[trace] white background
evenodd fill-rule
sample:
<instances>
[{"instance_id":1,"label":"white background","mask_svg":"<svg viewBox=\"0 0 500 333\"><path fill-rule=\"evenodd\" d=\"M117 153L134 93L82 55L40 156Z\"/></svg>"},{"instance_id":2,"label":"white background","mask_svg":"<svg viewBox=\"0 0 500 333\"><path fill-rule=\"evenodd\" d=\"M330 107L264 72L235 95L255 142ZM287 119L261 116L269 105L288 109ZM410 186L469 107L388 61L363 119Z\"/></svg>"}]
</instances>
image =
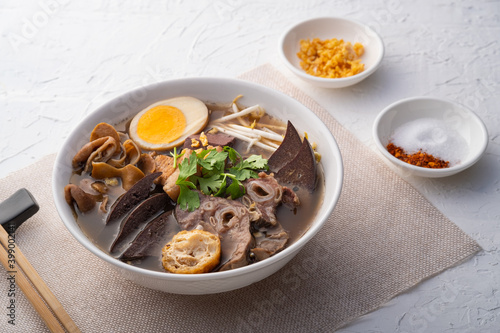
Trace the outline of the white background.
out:
<instances>
[{"instance_id":1,"label":"white background","mask_svg":"<svg viewBox=\"0 0 500 333\"><path fill-rule=\"evenodd\" d=\"M402 98L421 95L450 98L473 109L487 125L490 139L486 154L476 165L458 175L442 179L426 179L401 175L412 184L440 210L482 246L484 250L467 262L434 277L392 300L380 309L356 320L339 332L498 332L500 328L500 114L500 1L446 1L442 0L396 1L262 1L211 0L195 1L112 1L20 0L0 3L0 177L34 162L45 155L56 152L70 131L83 117L114 97L139 86L168 79L195 76L234 77L263 63L271 63L330 112L333 116L367 145L375 149L370 134L373 120L384 107ZM356 19L369 25L380 34L386 47L386 54L381 67L373 76L353 87L336 90L313 88L294 77L280 62L277 50L279 37L286 27L300 20L318 16L341 16Z\"/></svg>"}]
</instances>

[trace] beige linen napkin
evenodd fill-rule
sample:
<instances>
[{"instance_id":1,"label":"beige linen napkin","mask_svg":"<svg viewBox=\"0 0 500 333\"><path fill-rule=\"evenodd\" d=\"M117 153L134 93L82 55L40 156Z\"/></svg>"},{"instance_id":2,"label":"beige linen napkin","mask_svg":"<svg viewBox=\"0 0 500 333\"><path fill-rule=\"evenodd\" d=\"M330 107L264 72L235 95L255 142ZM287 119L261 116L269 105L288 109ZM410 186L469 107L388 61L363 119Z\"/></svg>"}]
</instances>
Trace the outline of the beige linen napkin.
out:
<instances>
[{"instance_id":1,"label":"beige linen napkin","mask_svg":"<svg viewBox=\"0 0 500 333\"><path fill-rule=\"evenodd\" d=\"M29 189L37 199L41 207L39 212L18 229L16 237L19 246L83 332L312 332L333 331L359 316L377 308L393 297L423 280L467 258L481 248L444 216L410 185L395 174L369 149L361 143L313 100L295 87L270 65L264 65L244 74L242 78L280 90L296 99L315 112L327 125L337 140L344 160L345 180L342 195L335 211L319 234L283 269L267 279L242 289L221 294L201 296L187 296L167 294L147 289L125 280L77 243L63 225L53 204L50 183L54 156L48 156L30 167L17 172L0 181L0 201L22 187ZM6 309L8 304L6 274L2 266L0 270L0 332L46 332L46 328L21 292L16 293L16 326L7 324Z\"/></svg>"}]
</instances>

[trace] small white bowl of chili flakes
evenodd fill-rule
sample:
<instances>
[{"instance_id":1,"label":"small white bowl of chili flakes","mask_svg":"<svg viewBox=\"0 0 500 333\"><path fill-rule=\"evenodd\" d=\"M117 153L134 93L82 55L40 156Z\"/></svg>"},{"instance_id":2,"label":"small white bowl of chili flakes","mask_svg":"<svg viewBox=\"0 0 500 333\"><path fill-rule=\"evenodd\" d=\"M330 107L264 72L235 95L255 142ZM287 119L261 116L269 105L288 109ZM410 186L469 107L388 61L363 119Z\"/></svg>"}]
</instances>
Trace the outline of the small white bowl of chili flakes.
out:
<instances>
[{"instance_id":1,"label":"small white bowl of chili flakes","mask_svg":"<svg viewBox=\"0 0 500 333\"><path fill-rule=\"evenodd\" d=\"M485 126L481 119L472 111L462 105L443 99L431 97L414 97L401 100L390 105L381 112L375 120L373 127L373 136L376 146L385 157L394 164L403 169L411 175L434 178L449 176L453 175L468 168L478 161L485 151L488 143L488 134Z\"/></svg>"},{"instance_id":2,"label":"small white bowl of chili flakes","mask_svg":"<svg viewBox=\"0 0 500 333\"><path fill-rule=\"evenodd\" d=\"M279 53L287 67L298 77L315 86L327 88L341 88L353 85L363 80L372 74L380 66L384 53L384 46L382 40L376 32L367 26L354 20L337 17L320 17L297 23L285 31L280 40Z\"/></svg>"}]
</instances>

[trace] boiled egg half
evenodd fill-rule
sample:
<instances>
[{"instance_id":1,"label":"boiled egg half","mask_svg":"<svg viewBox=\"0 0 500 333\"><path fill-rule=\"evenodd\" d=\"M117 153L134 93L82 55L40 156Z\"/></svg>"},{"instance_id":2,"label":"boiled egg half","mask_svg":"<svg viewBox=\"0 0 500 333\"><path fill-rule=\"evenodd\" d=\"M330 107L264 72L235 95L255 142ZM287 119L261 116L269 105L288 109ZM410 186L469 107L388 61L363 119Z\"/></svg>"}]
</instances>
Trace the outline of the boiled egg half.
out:
<instances>
[{"instance_id":1,"label":"boiled egg half","mask_svg":"<svg viewBox=\"0 0 500 333\"><path fill-rule=\"evenodd\" d=\"M183 96L160 101L151 105L138 113L130 123L129 134L132 140L143 149L152 150L168 150L181 145L188 136L198 133L207 125L209 117L209 113L205 104L201 101L193 97Z\"/></svg>"}]
</instances>

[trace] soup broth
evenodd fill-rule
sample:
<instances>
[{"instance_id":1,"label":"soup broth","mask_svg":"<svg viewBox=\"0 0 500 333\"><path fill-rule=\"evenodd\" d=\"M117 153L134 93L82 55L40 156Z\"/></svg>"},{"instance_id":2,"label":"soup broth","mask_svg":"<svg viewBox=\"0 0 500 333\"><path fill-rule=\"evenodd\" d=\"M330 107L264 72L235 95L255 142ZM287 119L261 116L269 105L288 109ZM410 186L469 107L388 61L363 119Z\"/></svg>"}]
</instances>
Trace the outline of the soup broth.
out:
<instances>
[{"instance_id":1,"label":"soup broth","mask_svg":"<svg viewBox=\"0 0 500 333\"><path fill-rule=\"evenodd\" d=\"M276 217L283 228L288 232L289 237L286 247L294 243L308 230L323 200L324 188L323 167L318 162L316 190L312 192L296 186L291 188L300 200L300 204L296 209L292 210L282 205L277 208ZM109 203L107 209L107 214L101 211L98 204L90 211L83 213L76 209L75 215L78 225L86 236L99 248L104 252L116 258L122 250L124 246L111 253L110 249L120 230L123 219L106 224L106 217L110 210L113 203L126 192L121 186L121 182L118 178L118 183L113 186L108 186ZM170 214L163 234L161 243L153 244L150 253L154 254L140 259L126 261L130 264L143 268L162 272L166 272L162 265L162 247L171 240L181 229L174 215ZM254 146L248 148L249 143L236 139L233 148L239 152L243 158L253 155L260 155L264 158L269 158L273 152ZM69 183L80 186L87 193L98 194L91 188L91 183L95 182L88 172L73 173ZM230 105L206 103L210 113L210 122L232 112ZM286 126L283 122L268 115L265 115L259 118L259 124L266 124L271 126L280 136L285 134ZM130 120L114 126L117 130L128 136ZM153 192L162 193L162 185L155 185ZM157 153L168 155L173 151L163 151ZM222 253L222 261L226 260L227 253ZM254 121L250 116L249 122ZM209 123L207 129L211 128ZM172 205L176 204L172 200Z\"/></svg>"}]
</instances>

